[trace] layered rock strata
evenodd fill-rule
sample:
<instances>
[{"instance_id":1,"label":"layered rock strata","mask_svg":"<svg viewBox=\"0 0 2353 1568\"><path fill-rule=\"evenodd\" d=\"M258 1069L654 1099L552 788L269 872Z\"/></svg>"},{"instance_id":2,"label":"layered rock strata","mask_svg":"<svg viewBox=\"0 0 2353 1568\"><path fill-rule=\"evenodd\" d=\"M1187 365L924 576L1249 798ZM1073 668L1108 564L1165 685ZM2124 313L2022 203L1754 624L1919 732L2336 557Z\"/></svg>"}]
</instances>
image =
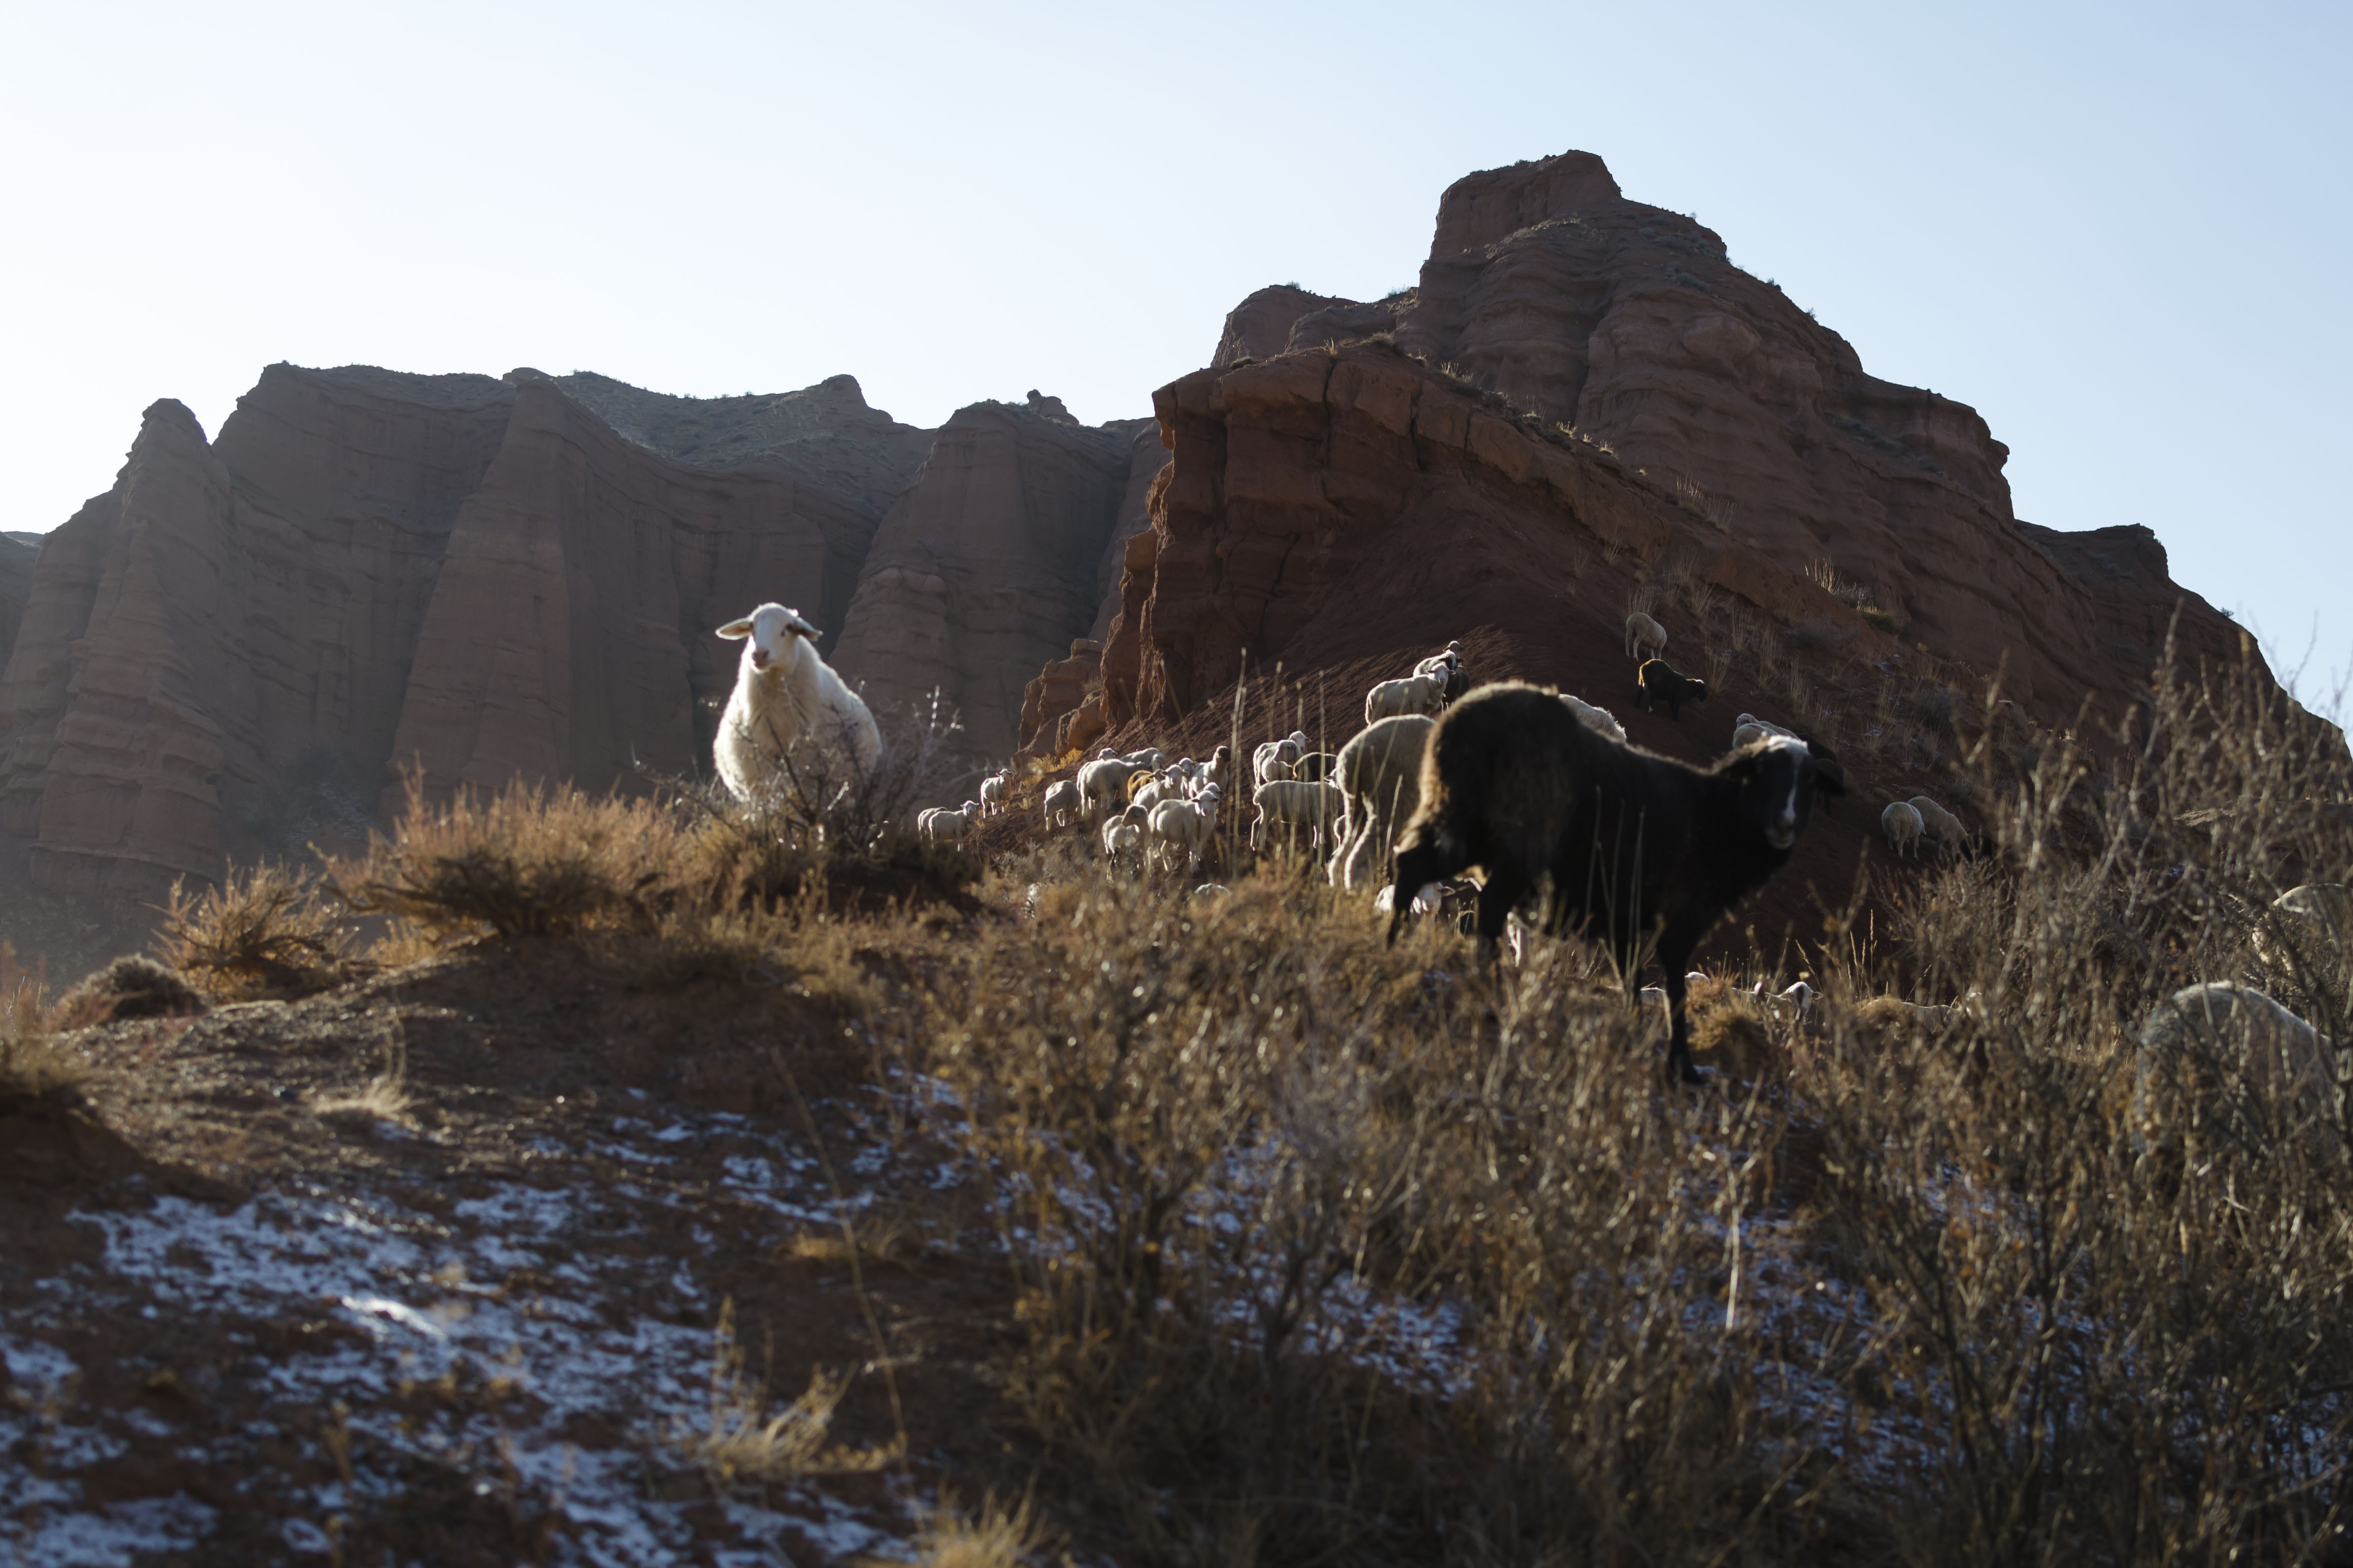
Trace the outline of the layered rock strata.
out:
<instances>
[{"instance_id":1,"label":"layered rock strata","mask_svg":"<svg viewBox=\"0 0 2353 1568\"><path fill-rule=\"evenodd\" d=\"M934 696L962 717L949 749L976 767L1006 762L1020 744L1025 675L1054 658L1103 618L1104 560L1123 517L1141 521L1135 469L1157 470L1166 458L1151 420L1082 426L1056 401L1034 395L1027 405L978 404L958 411L939 432L924 465L879 529L839 647L838 666L864 681L866 700L879 712L928 712Z\"/></svg>"}]
</instances>

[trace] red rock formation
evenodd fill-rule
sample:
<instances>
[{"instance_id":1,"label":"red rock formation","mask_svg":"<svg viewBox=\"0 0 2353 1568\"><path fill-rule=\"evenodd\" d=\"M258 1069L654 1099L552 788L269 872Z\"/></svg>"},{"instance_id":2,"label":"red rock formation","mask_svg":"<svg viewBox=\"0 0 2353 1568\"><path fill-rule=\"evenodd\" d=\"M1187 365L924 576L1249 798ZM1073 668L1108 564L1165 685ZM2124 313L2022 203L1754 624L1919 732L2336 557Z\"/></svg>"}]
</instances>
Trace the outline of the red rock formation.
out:
<instances>
[{"instance_id":1,"label":"red rock formation","mask_svg":"<svg viewBox=\"0 0 2353 1568\"><path fill-rule=\"evenodd\" d=\"M1033 395L1029 405L982 403L961 410L940 430L925 465L880 527L834 661L880 714L925 710L934 691L959 713L964 729L952 749L976 765L1002 762L1019 745L1023 677L1061 653L1099 617L1101 561L1130 489L1130 473L1139 453L1165 459L1165 451L1140 442L1137 422L1091 428L1077 425L1055 401Z\"/></svg>"},{"instance_id":2,"label":"red rock formation","mask_svg":"<svg viewBox=\"0 0 2353 1568\"><path fill-rule=\"evenodd\" d=\"M1225 368L1247 358L1267 358L1285 352L1293 324L1304 315L1330 308L1353 306L1353 301L1318 295L1291 284L1271 286L1255 291L1229 313L1210 363L1211 368Z\"/></svg>"},{"instance_id":3,"label":"red rock formation","mask_svg":"<svg viewBox=\"0 0 2353 1568\"><path fill-rule=\"evenodd\" d=\"M793 604L822 625L839 625L844 606L826 597L828 533L857 531L849 502L803 487L785 471L750 467L714 471L670 463L628 442L554 384L526 380L518 390L498 456L457 515L409 668L388 766L421 764L429 787L497 787L514 778L571 780L596 788L629 780L635 763L668 774L697 772L734 674L737 649L712 629L771 597ZM401 786L387 780L387 809Z\"/></svg>"},{"instance_id":4,"label":"red rock formation","mask_svg":"<svg viewBox=\"0 0 2353 1568\"><path fill-rule=\"evenodd\" d=\"M1988 672L2007 667L2010 694L2048 718L2068 717L2086 689L2120 701L2146 685L2152 654L2146 636L2094 632L2093 621L2136 628L2182 605L2183 638L2197 648L2235 647L2235 629L2195 595L2143 571L2122 600L2106 604L2101 574L2057 569L2053 545L2017 524L2001 469L2008 453L1967 405L1867 375L1851 346L1769 284L1731 266L1720 238L1688 217L1624 199L1599 158L1574 153L1467 176L1445 193L1419 289L1391 303L1398 345L1535 416L1599 441L1715 530L1797 573L1825 561L1895 617L1906 639ZM1341 339L1349 312L1324 304L1294 320L1284 339L1293 351ZM1271 342L1282 301L1271 289L1252 297L1251 341Z\"/></svg>"},{"instance_id":5,"label":"red rock formation","mask_svg":"<svg viewBox=\"0 0 2353 1568\"><path fill-rule=\"evenodd\" d=\"M1882 658L1903 650L1811 581L1706 528L1604 451L1503 412L1474 392L1396 352L1361 346L1287 355L1225 372L1200 371L1160 390L1155 403L1176 455L1155 503L1154 531L1129 542L1122 619L1103 660L1111 723L1173 723L1231 686L1246 668L1306 670L1386 657L1403 669L1432 648L1484 626L1511 636L1511 664L1476 672L1552 679L1607 702L1630 674L1617 642L1630 572L1609 560L1675 560L1779 621L1817 621ZM1340 714L1360 712L1361 690L1333 696Z\"/></svg>"},{"instance_id":6,"label":"red rock formation","mask_svg":"<svg viewBox=\"0 0 2353 1568\"><path fill-rule=\"evenodd\" d=\"M35 885L52 892L153 901L176 876L217 877L224 861L353 840L374 823L388 770L420 758L434 786L565 776L597 788L631 778L633 761L682 772L696 765L733 668L733 649L708 633L762 597L786 597L837 634L881 506L915 467L914 432L866 407L849 377L776 398L668 399L593 377L407 376L360 366L322 373L281 365L269 369L210 447L181 405L156 404L114 488L47 538L0 679L0 833L23 851ZM639 440L618 436L584 397L631 421Z\"/></svg>"},{"instance_id":7,"label":"red rock formation","mask_svg":"<svg viewBox=\"0 0 2353 1568\"><path fill-rule=\"evenodd\" d=\"M1025 687L1018 732L1019 756L1041 760L1060 754L1067 727L1064 721L1100 689L1102 645L1092 638L1074 639L1067 658L1047 662L1039 676Z\"/></svg>"}]
</instances>

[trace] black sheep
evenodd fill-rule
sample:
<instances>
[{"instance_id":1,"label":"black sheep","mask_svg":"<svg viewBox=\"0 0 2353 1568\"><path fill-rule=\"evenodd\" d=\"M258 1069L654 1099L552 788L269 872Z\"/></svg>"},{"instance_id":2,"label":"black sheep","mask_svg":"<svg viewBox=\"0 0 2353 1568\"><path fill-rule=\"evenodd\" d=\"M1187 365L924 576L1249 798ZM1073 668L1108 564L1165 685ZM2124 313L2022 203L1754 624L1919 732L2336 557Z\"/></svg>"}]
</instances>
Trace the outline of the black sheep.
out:
<instances>
[{"instance_id":1,"label":"black sheep","mask_svg":"<svg viewBox=\"0 0 2353 1568\"><path fill-rule=\"evenodd\" d=\"M1700 939L1723 913L1782 867L1809 819L1814 795L1844 795L1843 773L1833 756L1807 743L1776 736L1754 742L1705 771L1613 741L1585 725L1549 690L1515 682L1482 687L1441 715L1423 757L1420 805L1398 839L1393 900L1401 910L1416 889L1476 867L1482 875L1476 929L1481 962L1491 963L1509 913L1525 904L1548 934L1583 933L1606 942L1633 984L1646 952L1663 968L1671 1015L1670 1070L1692 1081L1684 975ZM1393 942L1402 917L1393 914L1389 934Z\"/></svg>"},{"instance_id":2,"label":"black sheep","mask_svg":"<svg viewBox=\"0 0 2353 1568\"><path fill-rule=\"evenodd\" d=\"M1336 753L1318 752L1306 753L1293 768L1290 775L1293 780L1307 781L1317 781L1328 779L1336 762Z\"/></svg>"},{"instance_id":3,"label":"black sheep","mask_svg":"<svg viewBox=\"0 0 2353 1568\"><path fill-rule=\"evenodd\" d=\"M1663 702L1668 706L1671 719L1679 721L1681 706L1685 702L1697 703L1704 701L1709 694L1704 679L1683 676L1658 658L1643 661L1638 670L1638 689L1641 692L1645 712L1654 711L1656 704Z\"/></svg>"}]
</instances>

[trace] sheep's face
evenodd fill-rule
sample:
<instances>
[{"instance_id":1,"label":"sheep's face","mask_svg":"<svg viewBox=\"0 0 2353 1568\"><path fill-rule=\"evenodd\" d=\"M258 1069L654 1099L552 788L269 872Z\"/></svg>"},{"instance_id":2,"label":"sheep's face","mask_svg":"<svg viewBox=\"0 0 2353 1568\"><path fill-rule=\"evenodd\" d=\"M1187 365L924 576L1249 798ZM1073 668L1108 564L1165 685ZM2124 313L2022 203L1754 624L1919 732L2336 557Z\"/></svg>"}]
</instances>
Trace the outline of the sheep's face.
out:
<instances>
[{"instance_id":1,"label":"sheep's face","mask_svg":"<svg viewBox=\"0 0 2353 1568\"><path fill-rule=\"evenodd\" d=\"M773 602L760 606L749 616L718 627L716 635L723 638L749 641L745 655L754 669L763 672L788 668L797 657L796 644L803 639L813 643L819 631L796 611Z\"/></svg>"},{"instance_id":2,"label":"sheep's face","mask_svg":"<svg viewBox=\"0 0 2353 1568\"><path fill-rule=\"evenodd\" d=\"M1842 770L1832 754L1794 739L1774 736L1736 755L1725 769L1740 785L1736 813L1744 824L1757 832L1773 849L1785 852L1791 848L1810 819L1814 795L1843 795L1846 792Z\"/></svg>"}]
</instances>

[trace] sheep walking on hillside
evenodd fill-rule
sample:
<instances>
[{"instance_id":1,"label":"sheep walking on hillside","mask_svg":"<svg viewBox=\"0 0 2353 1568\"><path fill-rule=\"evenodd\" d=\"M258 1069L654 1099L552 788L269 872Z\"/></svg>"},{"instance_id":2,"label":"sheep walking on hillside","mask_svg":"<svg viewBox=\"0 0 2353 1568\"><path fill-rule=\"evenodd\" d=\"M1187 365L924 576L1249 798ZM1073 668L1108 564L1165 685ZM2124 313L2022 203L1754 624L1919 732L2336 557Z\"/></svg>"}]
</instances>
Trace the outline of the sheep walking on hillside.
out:
<instances>
[{"instance_id":1,"label":"sheep walking on hillside","mask_svg":"<svg viewBox=\"0 0 2353 1568\"><path fill-rule=\"evenodd\" d=\"M1076 781L1072 779L1057 781L1050 784L1044 793L1041 810L1049 828L1066 827L1078 820L1082 816L1084 804Z\"/></svg>"},{"instance_id":2,"label":"sheep walking on hillside","mask_svg":"<svg viewBox=\"0 0 2353 1568\"><path fill-rule=\"evenodd\" d=\"M1662 624L1645 613L1634 612L1628 616L1625 623L1625 638L1626 653L1630 657L1653 658L1662 656L1668 641L1668 636Z\"/></svg>"},{"instance_id":3,"label":"sheep walking on hillside","mask_svg":"<svg viewBox=\"0 0 2353 1568\"><path fill-rule=\"evenodd\" d=\"M953 843L961 841L980 814L979 802L967 800L961 808L930 808L918 815L917 825L919 837L932 843Z\"/></svg>"},{"instance_id":4,"label":"sheep walking on hillside","mask_svg":"<svg viewBox=\"0 0 2353 1568\"><path fill-rule=\"evenodd\" d=\"M1628 736L1621 724L1607 710L1588 702L1564 690L1558 694L1561 701L1588 726L1622 744L1628 743Z\"/></svg>"},{"instance_id":5,"label":"sheep walking on hillside","mask_svg":"<svg viewBox=\"0 0 2353 1568\"><path fill-rule=\"evenodd\" d=\"M1436 676L1445 683L1441 701L1453 701L1468 692L1472 683L1458 641L1451 641L1442 652L1418 662L1410 673L1415 677Z\"/></svg>"},{"instance_id":6,"label":"sheep walking on hillside","mask_svg":"<svg viewBox=\"0 0 2353 1568\"><path fill-rule=\"evenodd\" d=\"M2168 1089L2194 1101L2186 1124L2194 1128L2211 1122L2256 1154L2266 1152L2280 1135L2332 1134L2347 1113L2340 1050L2311 1025L2258 989L2222 981L2185 987L2154 1009L2140 1036L2135 1079L2134 1114L2137 1133L2147 1146L2171 1146L2177 1140L2162 1126Z\"/></svg>"},{"instance_id":7,"label":"sheep walking on hillside","mask_svg":"<svg viewBox=\"0 0 2353 1568\"><path fill-rule=\"evenodd\" d=\"M1899 856L1909 850L1916 858L1917 846L1925 830L1920 812L1907 802L1899 801L1889 804L1883 811L1881 821L1883 835Z\"/></svg>"},{"instance_id":8,"label":"sheep walking on hillside","mask_svg":"<svg viewBox=\"0 0 2353 1568\"><path fill-rule=\"evenodd\" d=\"M1968 845L1968 835L1958 819L1929 797L1922 795L1910 798L1908 804L1920 815L1926 838L1936 846L1941 857L1966 851Z\"/></svg>"},{"instance_id":9,"label":"sheep walking on hillside","mask_svg":"<svg viewBox=\"0 0 2353 1568\"><path fill-rule=\"evenodd\" d=\"M1703 679L1683 676L1661 659L1654 658L1644 662L1638 670L1638 686L1645 712L1652 712L1661 702L1667 705L1671 719L1679 722L1681 705L1704 702L1709 694L1706 683Z\"/></svg>"},{"instance_id":10,"label":"sheep walking on hillside","mask_svg":"<svg viewBox=\"0 0 2353 1568\"><path fill-rule=\"evenodd\" d=\"M1476 918L1480 959L1491 963L1511 915L1525 907L1550 934L1581 932L1605 942L1632 982L1646 956L1663 967L1672 1022L1669 1067L1686 1081L1697 1079L1690 1057L1685 975L1699 941L1722 914L1785 865L1810 815L1815 796L1846 793L1837 759L1805 743L1777 738L1728 756L1706 771L1613 742L1591 730L1546 690L1507 682L1475 690L1440 719L1423 758L1419 805L1399 841L1392 886L1410 892L1475 868L1483 875Z\"/></svg>"},{"instance_id":11,"label":"sheep walking on hillside","mask_svg":"<svg viewBox=\"0 0 2353 1568\"><path fill-rule=\"evenodd\" d=\"M1340 789L1321 782L1273 781L1261 786L1253 795L1256 813L1249 836L1252 849L1261 848L1273 831L1282 830L1294 846L1303 831L1312 848L1328 848L1334 825L1340 818L1345 799Z\"/></svg>"},{"instance_id":12,"label":"sheep walking on hillside","mask_svg":"<svg viewBox=\"0 0 2353 1568\"><path fill-rule=\"evenodd\" d=\"M1343 813L1335 847L1328 862L1327 879L1334 885L1351 889L1376 875L1391 852L1398 833L1419 803L1421 756L1436 721L1425 716L1410 715L1382 720L1352 738L1337 755L1332 779L1343 795Z\"/></svg>"},{"instance_id":13,"label":"sheep walking on hillside","mask_svg":"<svg viewBox=\"0 0 2353 1568\"><path fill-rule=\"evenodd\" d=\"M982 812L984 816L1002 815L1006 810L1011 779L1009 768L982 779L979 793Z\"/></svg>"},{"instance_id":14,"label":"sheep walking on hillside","mask_svg":"<svg viewBox=\"0 0 2353 1568\"><path fill-rule=\"evenodd\" d=\"M2322 883L2297 886L2273 901L2253 930L2253 942L2257 958L2266 970L2293 971L2330 965L2353 945L2353 889L2340 884Z\"/></svg>"},{"instance_id":15,"label":"sheep walking on hillside","mask_svg":"<svg viewBox=\"0 0 2353 1568\"><path fill-rule=\"evenodd\" d=\"M736 682L721 717L713 760L722 784L738 799L748 799L788 771L843 789L874 766L881 749L879 729L864 702L819 656L815 646L818 629L791 608L771 602L716 630L722 638L745 641Z\"/></svg>"},{"instance_id":16,"label":"sheep walking on hillside","mask_svg":"<svg viewBox=\"0 0 2353 1568\"><path fill-rule=\"evenodd\" d=\"M1446 704L1446 679L1440 674L1427 674L1380 682L1368 690L1366 701L1366 721L1368 726L1383 719L1400 715L1434 713Z\"/></svg>"},{"instance_id":17,"label":"sheep walking on hillside","mask_svg":"<svg viewBox=\"0 0 2353 1568\"><path fill-rule=\"evenodd\" d=\"M1174 871L1178 853L1184 854L1187 879L1197 872L1214 834L1221 799L1221 789L1213 785L1194 800L1166 799L1152 808L1147 828L1149 853L1157 854L1165 869Z\"/></svg>"}]
</instances>

